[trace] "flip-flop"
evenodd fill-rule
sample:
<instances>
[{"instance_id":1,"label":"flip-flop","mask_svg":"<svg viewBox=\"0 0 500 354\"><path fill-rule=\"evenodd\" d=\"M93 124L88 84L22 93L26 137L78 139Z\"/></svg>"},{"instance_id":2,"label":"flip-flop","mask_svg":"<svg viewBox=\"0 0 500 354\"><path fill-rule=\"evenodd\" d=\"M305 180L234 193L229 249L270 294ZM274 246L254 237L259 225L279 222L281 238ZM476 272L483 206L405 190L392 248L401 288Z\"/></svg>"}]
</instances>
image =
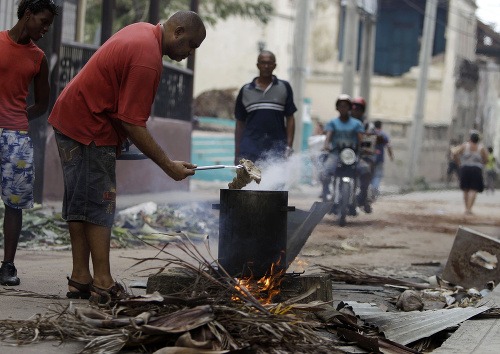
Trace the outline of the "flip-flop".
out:
<instances>
[{"instance_id":1,"label":"flip-flop","mask_svg":"<svg viewBox=\"0 0 500 354\"><path fill-rule=\"evenodd\" d=\"M89 299L91 295L90 291L90 287L91 283L85 284L80 283L75 281L68 277L67 276L68 282L68 286L74 287L74 288L78 290L79 291L68 291L66 295L68 297L66 298L75 299Z\"/></svg>"}]
</instances>

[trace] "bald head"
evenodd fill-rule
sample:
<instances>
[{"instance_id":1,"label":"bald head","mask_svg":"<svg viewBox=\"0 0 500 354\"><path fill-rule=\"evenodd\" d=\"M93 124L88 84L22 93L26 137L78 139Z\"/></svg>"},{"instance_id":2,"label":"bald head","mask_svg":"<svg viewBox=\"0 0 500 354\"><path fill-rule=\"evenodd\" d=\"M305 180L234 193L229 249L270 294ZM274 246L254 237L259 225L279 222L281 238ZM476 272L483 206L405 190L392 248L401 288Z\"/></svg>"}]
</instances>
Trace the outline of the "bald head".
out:
<instances>
[{"instance_id":1,"label":"bald head","mask_svg":"<svg viewBox=\"0 0 500 354\"><path fill-rule=\"evenodd\" d=\"M163 25L162 29L163 33L162 47L164 55L168 55L172 60L180 61L186 58L194 52L199 47L206 37L206 30L202 20L197 13L190 11L178 11L171 16Z\"/></svg>"},{"instance_id":2,"label":"bald head","mask_svg":"<svg viewBox=\"0 0 500 354\"><path fill-rule=\"evenodd\" d=\"M268 50L264 50L260 52L258 57L258 61L264 57L269 57L272 61L276 62L276 59L274 53Z\"/></svg>"},{"instance_id":3,"label":"bald head","mask_svg":"<svg viewBox=\"0 0 500 354\"><path fill-rule=\"evenodd\" d=\"M190 11L178 11L169 17L165 24L172 28L181 27L185 28L186 31L202 35L206 35L206 30L203 22L197 13Z\"/></svg>"}]
</instances>

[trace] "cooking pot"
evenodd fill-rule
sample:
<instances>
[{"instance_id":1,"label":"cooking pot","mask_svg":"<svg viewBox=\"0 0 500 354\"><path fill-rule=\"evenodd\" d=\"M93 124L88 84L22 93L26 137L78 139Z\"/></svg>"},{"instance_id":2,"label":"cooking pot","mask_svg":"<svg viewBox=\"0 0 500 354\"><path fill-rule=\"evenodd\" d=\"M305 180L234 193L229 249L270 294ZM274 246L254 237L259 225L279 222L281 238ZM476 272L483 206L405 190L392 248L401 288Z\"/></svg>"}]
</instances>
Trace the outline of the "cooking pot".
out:
<instances>
[{"instance_id":1,"label":"cooking pot","mask_svg":"<svg viewBox=\"0 0 500 354\"><path fill-rule=\"evenodd\" d=\"M218 259L222 267L232 276L247 277L252 276L260 278L270 271L271 267L278 271L286 268L287 264L286 254L287 242L287 212L295 209L288 206L288 191L264 191L229 189L220 189L220 205L215 207L220 209L219 228Z\"/></svg>"}]
</instances>

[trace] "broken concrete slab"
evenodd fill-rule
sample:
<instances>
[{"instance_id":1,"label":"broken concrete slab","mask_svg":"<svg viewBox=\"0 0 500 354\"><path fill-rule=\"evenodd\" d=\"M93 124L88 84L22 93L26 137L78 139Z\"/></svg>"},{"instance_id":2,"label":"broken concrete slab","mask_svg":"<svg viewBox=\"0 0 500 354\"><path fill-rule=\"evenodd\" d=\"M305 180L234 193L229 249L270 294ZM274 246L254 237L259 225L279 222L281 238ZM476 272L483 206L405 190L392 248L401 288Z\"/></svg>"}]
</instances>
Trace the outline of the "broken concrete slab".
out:
<instances>
[{"instance_id":1,"label":"broken concrete slab","mask_svg":"<svg viewBox=\"0 0 500 354\"><path fill-rule=\"evenodd\" d=\"M460 226L457 231L456 237L446 264L442 274L442 278L453 284L459 285L465 288L475 288L479 290L484 289L488 281L494 281L496 285L500 280L500 268L498 264L500 257L500 240L471 229Z\"/></svg>"}]
</instances>

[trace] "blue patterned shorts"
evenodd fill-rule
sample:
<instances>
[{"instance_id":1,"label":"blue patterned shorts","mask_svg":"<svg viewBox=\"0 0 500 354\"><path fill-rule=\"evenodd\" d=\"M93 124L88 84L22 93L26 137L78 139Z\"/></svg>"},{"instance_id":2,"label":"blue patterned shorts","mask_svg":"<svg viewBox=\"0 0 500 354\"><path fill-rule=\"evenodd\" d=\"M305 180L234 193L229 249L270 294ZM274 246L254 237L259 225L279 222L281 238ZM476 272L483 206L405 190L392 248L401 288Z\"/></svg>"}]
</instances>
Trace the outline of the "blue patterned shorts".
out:
<instances>
[{"instance_id":1,"label":"blue patterned shorts","mask_svg":"<svg viewBox=\"0 0 500 354\"><path fill-rule=\"evenodd\" d=\"M16 209L27 209L33 207L34 166L33 161L33 145L27 131L23 131L9 130L0 128L0 136L1 180L0 184L2 193L1 198L6 205Z\"/></svg>"}]
</instances>

